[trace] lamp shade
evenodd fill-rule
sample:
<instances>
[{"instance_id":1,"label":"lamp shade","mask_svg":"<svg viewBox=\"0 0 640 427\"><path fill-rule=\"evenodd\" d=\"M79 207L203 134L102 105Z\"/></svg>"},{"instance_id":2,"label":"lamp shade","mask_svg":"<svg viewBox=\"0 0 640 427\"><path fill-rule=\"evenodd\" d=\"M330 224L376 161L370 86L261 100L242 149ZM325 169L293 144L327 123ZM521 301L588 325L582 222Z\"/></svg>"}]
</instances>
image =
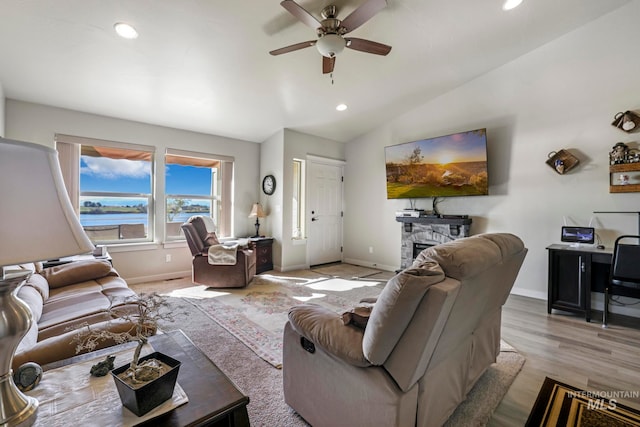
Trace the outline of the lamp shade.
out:
<instances>
[{"instance_id":1,"label":"lamp shade","mask_svg":"<svg viewBox=\"0 0 640 427\"><path fill-rule=\"evenodd\" d=\"M335 34L326 34L318 39L316 43L316 47L320 54L326 57L332 58L336 56L343 51L346 45L346 41L342 36Z\"/></svg>"},{"instance_id":2,"label":"lamp shade","mask_svg":"<svg viewBox=\"0 0 640 427\"><path fill-rule=\"evenodd\" d=\"M249 215L249 218L255 217L259 218L263 218L267 216L264 212L261 205L259 203L255 203L254 205L253 203L252 209Z\"/></svg>"},{"instance_id":3,"label":"lamp shade","mask_svg":"<svg viewBox=\"0 0 640 427\"><path fill-rule=\"evenodd\" d=\"M65 188L56 151L51 148L36 144L0 138L0 266L32 262L86 253L93 250L94 246L86 235L75 213Z\"/></svg>"}]
</instances>

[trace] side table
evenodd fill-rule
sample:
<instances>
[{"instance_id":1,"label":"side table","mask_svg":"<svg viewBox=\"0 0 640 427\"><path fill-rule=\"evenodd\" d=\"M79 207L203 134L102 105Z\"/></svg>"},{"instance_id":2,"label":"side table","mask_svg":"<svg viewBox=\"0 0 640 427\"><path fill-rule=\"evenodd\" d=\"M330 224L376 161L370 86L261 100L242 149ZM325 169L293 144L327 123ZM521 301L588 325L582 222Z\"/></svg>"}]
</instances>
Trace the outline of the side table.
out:
<instances>
[{"instance_id":1,"label":"side table","mask_svg":"<svg viewBox=\"0 0 640 427\"><path fill-rule=\"evenodd\" d=\"M256 248L256 275L266 271L272 270L273 268L272 247L274 239L270 237L260 237L258 238L250 238L250 241L253 242Z\"/></svg>"}]
</instances>

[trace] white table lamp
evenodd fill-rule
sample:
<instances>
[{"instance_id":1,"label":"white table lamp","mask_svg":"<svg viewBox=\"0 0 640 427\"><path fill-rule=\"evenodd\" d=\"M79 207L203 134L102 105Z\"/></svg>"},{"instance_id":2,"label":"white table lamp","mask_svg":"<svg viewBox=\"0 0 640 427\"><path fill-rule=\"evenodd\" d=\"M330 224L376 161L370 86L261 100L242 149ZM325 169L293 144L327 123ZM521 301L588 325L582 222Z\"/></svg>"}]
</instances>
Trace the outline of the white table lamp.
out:
<instances>
[{"instance_id":1,"label":"white table lamp","mask_svg":"<svg viewBox=\"0 0 640 427\"><path fill-rule=\"evenodd\" d=\"M0 138L0 362L0 427L29 426L35 421L38 404L37 400L21 393L15 385L12 376L12 360L16 349L33 322L30 308L16 296L19 288L30 275L31 271L17 273L8 271L8 266L92 252L94 246L87 237L76 216L65 189L56 151L43 145L21 142Z\"/></svg>"}]
</instances>

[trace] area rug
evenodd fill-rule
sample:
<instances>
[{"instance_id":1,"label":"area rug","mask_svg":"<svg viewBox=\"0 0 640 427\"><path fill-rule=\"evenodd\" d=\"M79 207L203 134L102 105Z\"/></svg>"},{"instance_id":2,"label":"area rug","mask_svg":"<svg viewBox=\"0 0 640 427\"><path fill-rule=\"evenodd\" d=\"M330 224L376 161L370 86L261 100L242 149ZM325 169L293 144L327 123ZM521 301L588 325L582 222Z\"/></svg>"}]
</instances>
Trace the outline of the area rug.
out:
<instances>
[{"instance_id":1,"label":"area rug","mask_svg":"<svg viewBox=\"0 0 640 427\"><path fill-rule=\"evenodd\" d=\"M546 377L525 426L540 426L605 427L621 427L640 426L640 411L623 405L618 402L618 398L625 398L625 394L638 392L612 391L585 391Z\"/></svg>"},{"instance_id":2,"label":"area rug","mask_svg":"<svg viewBox=\"0 0 640 427\"><path fill-rule=\"evenodd\" d=\"M216 289L197 286L170 292L170 296L184 298L235 336L258 355L277 368L282 367L282 337L289 309L294 306L306 303L318 304L340 314L349 310L363 298L378 296L386 282L382 281L335 277L322 278L280 277L263 275L255 277L247 288L233 289Z\"/></svg>"}]
</instances>

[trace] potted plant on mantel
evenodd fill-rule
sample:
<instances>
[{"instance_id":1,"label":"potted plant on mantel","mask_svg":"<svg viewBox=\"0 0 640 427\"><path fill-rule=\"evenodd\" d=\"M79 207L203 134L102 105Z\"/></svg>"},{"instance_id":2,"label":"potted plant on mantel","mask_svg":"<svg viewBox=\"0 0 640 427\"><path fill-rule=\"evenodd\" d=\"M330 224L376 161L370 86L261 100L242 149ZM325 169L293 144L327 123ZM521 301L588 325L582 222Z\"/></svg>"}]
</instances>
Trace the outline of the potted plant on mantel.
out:
<instances>
[{"instance_id":1,"label":"potted plant on mantel","mask_svg":"<svg viewBox=\"0 0 640 427\"><path fill-rule=\"evenodd\" d=\"M115 306L113 299L109 311L112 318L130 322L133 326L125 332L118 332L94 329L88 324L80 325L74 340L76 344L76 353L95 350L99 343L108 340L112 340L118 344L133 341L137 342L132 361L128 364L112 370L111 373L123 405L138 416L142 416L165 401L172 397L178 374L180 362L160 352L154 352L141 358L140 355L143 347L147 342L147 337L157 330L159 320L173 321L173 314L169 309L166 299L156 293L138 295L126 298L122 302L130 304ZM131 310L131 304L135 305L135 309Z\"/></svg>"}]
</instances>

